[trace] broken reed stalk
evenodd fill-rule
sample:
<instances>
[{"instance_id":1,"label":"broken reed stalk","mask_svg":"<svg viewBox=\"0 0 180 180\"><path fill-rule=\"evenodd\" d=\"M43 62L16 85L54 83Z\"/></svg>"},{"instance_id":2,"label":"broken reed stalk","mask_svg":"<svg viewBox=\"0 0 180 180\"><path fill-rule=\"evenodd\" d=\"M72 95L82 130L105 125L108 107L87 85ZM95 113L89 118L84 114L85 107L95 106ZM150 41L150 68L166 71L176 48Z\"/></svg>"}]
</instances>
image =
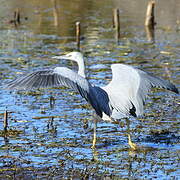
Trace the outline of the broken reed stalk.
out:
<instances>
[{"instance_id":1,"label":"broken reed stalk","mask_svg":"<svg viewBox=\"0 0 180 180\"><path fill-rule=\"evenodd\" d=\"M52 96L51 95L49 99L50 101L50 107L53 108L55 104L55 98Z\"/></svg>"},{"instance_id":2,"label":"broken reed stalk","mask_svg":"<svg viewBox=\"0 0 180 180\"><path fill-rule=\"evenodd\" d=\"M8 124L8 114L7 109L4 113L4 131L7 132Z\"/></svg>"},{"instance_id":3,"label":"broken reed stalk","mask_svg":"<svg viewBox=\"0 0 180 180\"><path fill-rule=\"evenodd\" d=\"M146 13L145 26L154 27L155 23L154 13L155 1L154 0L150 0L148 3L147 9Z\"/></svg>"},{"instance_id":4,"label":"broken reed stalk","mask_svg":"<svg viewBox=\"0 0 180 180\"><path fill-rule=\"evenodd\" d=\"M150 0L148 3L146 14L145 24L145 28L147 36L148 41L150 41L154 42L154 33L155 19L154 14L155 2L154 0Z\"/></svg>"},{"instance_id":5,"label":"broken reed stalk","mask_svg":"<svg viewBox=\"0 0 180 180\"><path fill-rule=\"evenodd\" d=\"M17 15L16 19L18 23L19 25L20 23L20 12L18 8L17 10Z\"/></svg>"},{"instance_id":6,"label":"broken reed stalk","mask_svg":"<svg viewBox=\"0 0 180 180\"><path fill-rule=\"evenodd\" d=\"M57 5L57 1L56 0L52 0L53 6L53 10L54 22L54 26L58 26L59 22L58 21L59 17L57 16L59 15Z\"/></svg>"},{"instance_id":7,"label":"broken reed stalk","mask_svg":"<svg viewBox=\"0 0 180 180\"><path fill-rule=\"evenodd\" d=\"M145 28L147 39L149 42L154 42L155 40L154 25L153 27L149 26L145 26Z\"/></svg>"},{"instance_id":8,"label":"broken reed stalk","mask_svg":"<svg viewBox=\"0 0 180 180\"><path fill-rule=\"evenodd\" d=\"M16 25L16 23L20 24L20 13L19 9L16 9L15 13L14 11L14 22Z\"/></svg>"},{"instance_id":9,"label":"broken reed stalk","mask_svg":"<svg viewBox=\"0 0 180 180\"><path fill-rule=\"evenodd\" d=\"M53 126L54 118L55 117L51 117L50 125Z\"/></svg>"},{"instance_id":10,"label":"broken reed stalk","mask_svg":"<svg viewBox=\"0 0 180 180\"><path fill-rule=\"evenodd\" d=\"M120 36L120 22L119 9L114 9L113 12L113 27L115 28L116 32L115 37L118 42L119 42Z\"/></svg>"},{"instance_id":11,"label":"broken reed stalk","mask_svg":"<svg viewBox=\"0 0 180 180\"><path fill-rule=\"evenodd\" d=\"M80 29L81 31L80 26L80 22L76 22L76 38L77 50L80 51L80 36L81 32Z\"/></svg>"}]
</instances>

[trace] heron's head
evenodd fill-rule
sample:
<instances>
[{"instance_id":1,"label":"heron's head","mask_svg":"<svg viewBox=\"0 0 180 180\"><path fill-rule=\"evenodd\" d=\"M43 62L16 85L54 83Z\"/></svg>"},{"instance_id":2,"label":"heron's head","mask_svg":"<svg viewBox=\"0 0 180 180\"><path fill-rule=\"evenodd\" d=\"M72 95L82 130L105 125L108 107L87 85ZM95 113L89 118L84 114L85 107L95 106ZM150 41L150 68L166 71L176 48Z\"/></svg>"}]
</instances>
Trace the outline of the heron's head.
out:
<instances>
[{"instance_id":1,"label":"heron's head","mask_svg":"<svg viewBox=\"0 0 180 180\"><path fill-rule=\"evenodd\" d=\"M59 56L55 56L51 58L60 59L64 59L74 61L78 64L78 74L85 78L85 68L84 61L82 53L78 52L71 52L65 55Z\"/></svg>"},{"instance_id":2,"label":"heron's head","mask_svg":"<svg viewBox=\"0 0 180 180\"><path fill-rule=\"evenodd\" d=\"M83 57L82 53L78 52L71 52L65 55L59 56L55 56L51 58L60 59L65 59L78 62L79 60L80 62L83 58Z\"/></svg>"}]
</instances>

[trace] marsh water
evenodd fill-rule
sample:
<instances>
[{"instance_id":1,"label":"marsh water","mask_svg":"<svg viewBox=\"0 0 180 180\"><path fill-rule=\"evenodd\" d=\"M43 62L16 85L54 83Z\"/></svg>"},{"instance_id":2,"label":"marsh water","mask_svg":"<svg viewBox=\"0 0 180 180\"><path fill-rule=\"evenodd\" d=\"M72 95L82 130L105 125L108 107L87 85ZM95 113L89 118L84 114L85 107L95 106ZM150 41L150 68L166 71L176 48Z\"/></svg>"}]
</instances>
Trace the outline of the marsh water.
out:
<instances>
[{"instance_id":1,"label":"marsh water","mask_svg":"<svg viewBox=\"0 0 180 180\"><path fill-rule=\"evenodd\" d=\"M0 95L0 179L7 179L76 179L180 179L179 161L180 147L179 121L180 117L179 110L179 95L160 89L154 89L150 94L146 102L144 116L140 118L130 118L130 127L132 140L141 147L138 151L131 150L128 145L126 121L122 119L119 123L104 122L100 121L97 125L97 141L96 148L92 150L93 131L95 114L92 109L80 95L70 89L64 87L33 90L34 91L10 91L3 88L3 84L25 73L53 66L65 66L77 71L77 63L64 60L58 61L50 57L76 50L75 31L75 25L76 21L81 21L81 51L85 57L87 79L92 83L102 86L108 83L112 77L110 65L116 63L124 63L139 67L158 76L169 80L179 88L180 78L180 16L179 12L180 4L177 0L163 0L157 1L155 9L155 19L156 23L154 41L149 41L149 37L144 27L144 21L147 4L145 0L136 1L124 0L105 0L101 1L93 0L49 1L45 0L39 1L23 1L18 0L10 1L1 0L0 15L1 22L0 27L0 82L1 86ZM112 25L112 13L114 8L120 8L120 40L118 44L115 38L115 31ZM8 132L4 135L3 128L4 113L7 109L8 113ZM18 7L20 14L20 24L13 23L14 13Z\"/></svg>"}]
</instances>

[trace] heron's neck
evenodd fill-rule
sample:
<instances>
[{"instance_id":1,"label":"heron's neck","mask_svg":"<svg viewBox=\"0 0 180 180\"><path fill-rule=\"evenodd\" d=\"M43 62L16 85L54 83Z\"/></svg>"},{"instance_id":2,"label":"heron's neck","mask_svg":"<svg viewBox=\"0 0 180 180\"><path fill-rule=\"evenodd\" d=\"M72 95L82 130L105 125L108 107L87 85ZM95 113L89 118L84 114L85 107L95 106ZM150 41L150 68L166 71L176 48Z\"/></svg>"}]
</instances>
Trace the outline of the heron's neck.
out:
<instances>
[{"instance_id":1,"label":"heron's neck","mask_svg":"<svg viewBox=\"0 0 180 180\"><path fill-rule=\"evenodd\" d=\"M79 59L78 64L78 69L79 67L78 71L78 74L85 78L86 78L85 71L85 66L83 57Z\"/></svg>"}]
</instances>

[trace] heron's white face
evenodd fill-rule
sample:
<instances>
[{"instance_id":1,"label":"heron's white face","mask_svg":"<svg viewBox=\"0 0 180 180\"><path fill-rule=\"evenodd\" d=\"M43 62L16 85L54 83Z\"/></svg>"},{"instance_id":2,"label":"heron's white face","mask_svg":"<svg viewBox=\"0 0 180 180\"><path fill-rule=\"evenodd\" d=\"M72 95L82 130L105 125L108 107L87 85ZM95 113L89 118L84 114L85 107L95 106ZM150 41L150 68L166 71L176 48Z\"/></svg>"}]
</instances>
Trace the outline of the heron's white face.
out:
<instances>
[{"instance_id":1,"label":"heron's white face","mask_svg":"<svg viewBox=\"0 0 180 180\"><path fill-rule=\"evenodd\" d=\"M55 56L51 58L61 59L65 59L74 61L78 62L82 57L83 59L83 55L79 52L71 52L65 55L59 56Z\"/></svg>"}]
</instances>

